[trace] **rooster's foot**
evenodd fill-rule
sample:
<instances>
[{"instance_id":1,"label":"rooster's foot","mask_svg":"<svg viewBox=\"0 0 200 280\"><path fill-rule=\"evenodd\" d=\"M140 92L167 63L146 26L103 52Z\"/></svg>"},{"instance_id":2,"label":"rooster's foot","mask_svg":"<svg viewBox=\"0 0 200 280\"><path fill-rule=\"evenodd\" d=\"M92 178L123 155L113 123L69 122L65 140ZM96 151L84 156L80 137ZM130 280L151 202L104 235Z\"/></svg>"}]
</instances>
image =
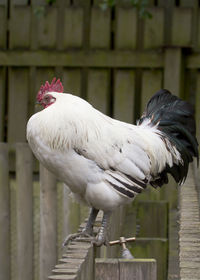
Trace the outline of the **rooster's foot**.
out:
<instances>
[{"instance_id":1,"label":"rooster's foot","mask_svg":"<svg viewBox=\"0 0 200 280\"><path fill-rule=\"evenodd\" d=\"M108 246L109 245L109 241L107 233L108 225L109 220L110 216L111 213L109 212L104 212L104 213L101 226L94 241L92 241L93 244L97 246L100 246L104 245Z\"/></svg>"},{"instance_id":2,"label":"rooster's foot","mask_svg":"<svg viewBox=\"0 0 200 280\"><path fill-rule=\"evenodd\" d=\"M94 237L84 229L82 232L70 234L66 237L63 243L63 247L67 246L69 242L74 240L78 238L83 238L85 240L89 241L93 241L94 239Z\"/></svg>"}]
</instances>

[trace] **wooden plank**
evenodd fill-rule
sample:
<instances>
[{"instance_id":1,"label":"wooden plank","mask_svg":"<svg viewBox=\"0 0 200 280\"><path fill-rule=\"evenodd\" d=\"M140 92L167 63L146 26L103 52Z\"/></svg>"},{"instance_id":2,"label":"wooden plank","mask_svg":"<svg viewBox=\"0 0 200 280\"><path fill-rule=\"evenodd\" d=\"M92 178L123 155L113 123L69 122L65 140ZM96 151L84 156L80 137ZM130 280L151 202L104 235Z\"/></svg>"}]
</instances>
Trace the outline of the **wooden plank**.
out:
<instances>
[{"instance_id":1,"label":"wooden plank","mask_svg":"<svg viewBox=\"0 0 200 280\"><path fill-rule=\"evenodd\" d=\"M9 71L9 98L8 103L9 101L8 108L8 142L10 143L21 142L25 142L26 140L26 135L25 135L27 119L28 103L28 82L29 84L28 75L28 69L24 68L10 68Z\"/></svg>"},{"instance_id":2,"label":"wooden plank","mask_svg":"<svg viewBox=\"0 0 200 280\"><path fill-rule=\"evenodd\" d=\"M164 10L163 8L159 8L155 7L157 8L152 8L148 9L148 10L152 16L152 18L146 18L144 22L144 40L143 38L144 44L144 49L162 47L164 43Z\"/></svg>"},{"instance_id":3,"label":"wooden plank","mask_svg":"<svg viewBox=\"0 0 200 280\"><path fill-rule=\"evenodd\" d=\"M5 70L4 68L0 68L0 141L3 142L5 138L4 139L5 135L5 100L6 96L5 89Z\"/></svg>"},{"instance_id":4,"label":"wooden plank","mask_svg":"<svg viewBox=\"0 0 200 280\"><path fill-rule=\"evenodd\" d=\"M56 27L57 29L57 8L51 7L46 7L45 9L45 13L37 17L37 40L38 48L52 49L56 47L56 42L57 38L56 34L57 30Z\"/></svg>"},{"instance_id":5,"label":"wooden plank","mask_svg":"<svg viewBox=\"0 0 200 280\"><path fill-rule=\"evenodd\" d=\"M96 258L95 261L95 280L103 280L101 279L108 280L119 280L120 275L119 268L119 263L118 259L112 259ZM127 278L123 278L121 279L125 279Z\"/></svg>"},{"instance_id":6,"label":"wooden plank","mask_svg":"<svg viewBox=\"0 0 200 280\"><path fill-rule=\"evenodd\" d=\"M55 78L55 72L54 68L47 67L43 68L44 67L38 67L36 70L36 76L35 89L36 87L35 98L37 94L37 93L39 90L42 84L43 86L47 80L48 81L51 82L53 78L54 76Z\"/></svg>"},{"instance_id":7,"label":"wooden plank","mask_svg":"<svg viewBox=\"0 0 200 280\"><path fill-rule=\"evenodd\" d=\"M63 40L63 44L64 48L81 48L83 45L83 20L84 12L83 8L79 7L67 7L66 9L65 7L64 18L64 25L63 30L64 28L64 32L63 36L64 36Z\"/></svg>"},{"instance_id":8,"label":"wooden plank","mask_svg":"<svg viewBox=\"0 0 200 280\"><path fill-rule=\"evenodd\" d=\"M16 145L16 168L17 190L16 202L17 208L17 280L33 279L33 217L33 205L32 196L33 198L32 189L32 154L28 145L29 144L21 143Z\"/></svg>"},{"instance_id":9,"label":"wooden plank","mask_svg":"<svg viewBox=\"0 0 200 280\"><path fill-rule=\"evenodd\" d=\"M30 36L31 16L31 12L30 7L26 6L15 6L12 10L11 15L10 24L9 41L10 39L9 47L10 49L21 48L29 48L30 44Z\"/></svg>"},{"instance_id":10,"label":"wooden plank","mask_svg":"<svg viewBox=\"0 0 200 280\"><path fill-rule=\"evenodd\" d=\"M135 242L133 243L129 243L129 247L131 251L131 252L135 258L152 258L156 260L157 264L157 279L160 280L167 279L167 259L168 253L167 248L168 250L168 244L167 239L149 238L137 238Z\"/></svg>"},{"instance_id":11,"label":"wooden plank","mask_svg":"<svg viewBox=\"0 0 200 280\"><path fill-rule=\"evenodd\" d=\"M198 129L200 126L200 74L198 71L197 78L196 92L195 101L195 113L196 125L197 129L196 132L198 142L200 143L200 130Z\"/></svg>"},{"instance_id":12,"label":"wooden plank","mask_svg":"<svg viewBox=\"0 0 200 280\"><path fill-rule=\"evenodd\" d=\"M87 100L97 109L104 113L109 113L109 86L110 82L109 77L110 79L109 71L107 70L91 70L89 71L88 80L88 87Z\"/></svg>"},{"instance_id":13,"label":"wooden plank","mask_svg":"<svg viewBox=\"0 0 200 280\"><path fill-rule=\"evenodd\" d=\"M162 76L163 74L161 70L158 70L153 69L149 70L143 70L142 75L141 95L141 114L142 114L149 100L157 91L161 89L162 85Z\"/></svg>"},{"instance_id":14,"label":"wooden plank","mask_svg":"<svg viewBox=\"0 0 200 280\"><path fill-rule=\"evenodd\" d=\"M116 17L115 36L115 48L120 49L134 49L136 48L137 28L137 13L135 8L127 9L118 7L116 10ZM125 30L129 30L129 32L125 32Z\"/></svg>"},{"instance_id":15,"label":"wooden plank","mask_svg":"<svg viewBox=\"0 0 200 280\"><path fill-rule=\"evenodd\" d=\"M167 238L168 236L168 203L165 201L139 201L137 204L137 218L138 224L140 229L137 236L140 237L152 237ZM149 217L152 217L148 219L147 219L147 212Z\"/></svg>"},{"instance_id":16,"label":"wooden plank","mask_svg":"<svg viewBox=\"0 0 200 280\"><path fill-rule=\"evenodd\" d=\"M7 10L6 12L6 7L2 6L0 6L0 17L1 21L0 28L0 48L5 49L6 49L6 38L7 34L6 29L7 19L6 14Z\"/></svg>"},{"instance_id":17,"label":"wooden plank","mask_svg":"<svg viewBox=\"0 0 200 280\"><path fill-rule=\"evenodd\" d=\"M174 8L172 16L172 45L184 47L188 47L191 46L192 40L192 35L191 37L192 31L192 10L189 8Z\"/></svg>"},{"instance_id":18,"label":"wooden plank","mask_svg":"<svg viewBox=\"0 0 200 280\"><path fill-rule=\"evenodd\" d=\"M28 4L28 0L13 0L12 3L17 6L23 5L27 5Z\"/></svg>"},{"instance_id":19,"label":"wooden plank","mask_svg":"<svg viewBox=\"0 0 200 280\"><path fill-rule=\"evenodd\" d=\"M93 48L108 48L110 47L111 37L111 10L108 8L105 10L95 7L93 7L91 11L91 16L90 35L90 46Z\"/></svg>"},{"instance_id":20,"label":"wooden plank","mask_svg":"<svg viewBox=\"0 0 200 280\"><path fill-rule=\"evenodd\" d=\"M71 93L75 95L80 96L81 94L81 71L80 69L64 68L62 78L64 89L65 92Z\"/></svg>"},{"instance_id":21,"label":"wooden plank","mask_svg":"<svg viewBox=\"0 0 200 280\"><path fill-rule=\"evenodd\" d=\"M180 97L182 88L181 89L182 81L182 52L180 48L169 48L165 50L165 57L164 76L164 88L165 88L169 90L174 94Z\"/></svg>"},{"instance_id":22,"label":"wooden plank","mask_svg":"<svg viewBox=\"0 0 200 280\"><path fill-rule=\"evenodd\" d=\"M134 279L143 280L156 280L157 278L157 272L156 261L153 259L149 259L147 260L143 259L139 259L127 260L119 259L119 268L120 274L119 279L123 279L130 280Z\"/></svg>"},{"instance_id":23,"label":"wooden plank","mask_svg":"<svg viewBox=\"0 0 200 280\"><path fill-rule=\"evenodd\" d=\"M135 78L134 71L122 70L116 70L115 74L114 83L114 107L113 109L114 113L114 117L122 121L128 122L132 123L134 119L134 105L135 87L134 89L135 82Z\"/></svg>"},{"instance_id":24,"label":"wooden plank","mask_svg":"<svg viewBox=\"0 0 200 280\"><path fill-rule=\"evenodd\" d=\"M56 204L57 196L56 181L55 176L48 171L40 164L40 279L45 279L49 276L51 271L56 263L57 255L57 236L56 232L57 224L57 216L56 212L57 202Z\"/></svg>"},{"instance_id":25,"label":"wooden plank","mask_svg":"<svg viewBox=\"0 0 200 280\"><path fill-rule=\"evenodd\" d=\"M8 154L8 145L5 143L0 143L0 226L1 230L0 239L0 259L1 267L0 280L10 279L11 272L10 253L10 242L11 238L10 233L10 200L9 177Z\"/></svg>"},{"instance_id":26,"label":"wooden plank","mask_svg":"<svg viewBox=\"0 0 200 280\"><path fill-rule=\"evenodd\" d=\"M82 51L70 51L66 52L46 51L19 51L0 51L0 60L2 66L39 66L43 67L46 66L53 67L57 66L80 67L102 67L104 68L109 67L114 68L118 67L123 68L131 68L135 67L140 68L146 67L147 68L159 68L163 66L163 55L160 53L152 51L146 52L136 51L138 52L122 51L90 51L86 52Z\"/></svg>"}]
</instances>

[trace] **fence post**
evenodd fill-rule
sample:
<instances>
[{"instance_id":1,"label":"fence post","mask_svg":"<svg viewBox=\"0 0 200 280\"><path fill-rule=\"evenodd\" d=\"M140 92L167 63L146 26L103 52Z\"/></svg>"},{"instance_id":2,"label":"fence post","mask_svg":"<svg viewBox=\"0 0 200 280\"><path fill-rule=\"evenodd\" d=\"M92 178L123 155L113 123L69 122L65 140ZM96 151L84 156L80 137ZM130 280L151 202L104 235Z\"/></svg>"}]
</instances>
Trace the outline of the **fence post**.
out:
<instances>
[{"instance_id":1,"label":"fence post","mask_svg":"<svg viewBox=\"0 0 200 280\"><path fill-rule=\"evenodd\" d=\"M17 191L16 197L17 217L17 279L20 280L32 279L33 273L33 208L32 195L33 191L32 176L32 154L27 143L17 143L16 146L16 169Z\"/></svg>"},{"instance_id":2,"label":"fence post","mask_svg":"<svg viewBox=\"0 0 200 280\"><path fill-rule=\"evenodd\" d=\"M122 279L131 280L156 280L157 278L156 265L156 261L153 259L132 259L128 260L124 259L96 259L95 262L95 280L118 280Z\"/></svg>"},{"instance_id":3,"label":"fence post","mask_svg":"<svg viewBox=\"0 0 200 280\"><path fill-rule=\"evenodd\" d=\"M9 178L8 155L8 145L5 143L0 143L0 249L0 261L1 267L0 276L0 280L5 280L10 279L10 201Z\"/></svg>"},{"instance_id":4,"label":"fence post","mask_svg":"<svg viewBox=\"0 0 200 280\"><path fill-rule=\"evenodd\" d=\"M48 276L56 263L57 257L57 213L56 209L57 205L57 194L56 179L54 175L41 165L40 166L40 280L45 280Z\"/></svg>"}]
</instances>

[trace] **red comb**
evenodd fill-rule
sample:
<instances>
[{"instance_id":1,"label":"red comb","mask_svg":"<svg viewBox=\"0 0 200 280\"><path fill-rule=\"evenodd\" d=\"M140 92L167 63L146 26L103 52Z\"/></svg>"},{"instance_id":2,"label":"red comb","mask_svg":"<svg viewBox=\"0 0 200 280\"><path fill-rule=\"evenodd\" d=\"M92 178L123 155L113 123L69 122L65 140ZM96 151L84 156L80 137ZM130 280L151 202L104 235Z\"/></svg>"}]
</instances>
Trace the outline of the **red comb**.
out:
<instances>
[{"instance_id":1,"label":"red comb","mask_svg":"<svg viewBox=\"0 0 200 280\"><path fill-rule=\"evenodd\" d=\"M45 85L43 85L41 86L39 91L37 95L37 100L40 102L44 94L48 92L58 92L62 93L64 89L62 84L59 78L56 82L56 77L54 77L50 85L48 81L46 81Z\"/></svg>"}]
</instances>

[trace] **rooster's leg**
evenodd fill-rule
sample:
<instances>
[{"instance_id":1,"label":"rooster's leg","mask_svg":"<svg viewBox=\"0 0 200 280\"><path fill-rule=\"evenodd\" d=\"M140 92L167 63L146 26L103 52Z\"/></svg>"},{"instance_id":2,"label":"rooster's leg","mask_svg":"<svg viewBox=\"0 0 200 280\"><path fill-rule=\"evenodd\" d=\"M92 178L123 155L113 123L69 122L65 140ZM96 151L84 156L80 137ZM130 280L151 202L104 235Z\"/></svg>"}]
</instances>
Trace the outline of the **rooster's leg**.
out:
<instances>
[{"instance_id":1,"label":"rooster's leg","mask_svg":"<svg viewBox=\"0 0 200 280\"><path fill-rule=\"evenodd\" d=\"M93 233L93 228L96 218L98 214L99 210L92 208L87 222L86 226L81 232L68 235L65 239L63 243L63 246L66 246L69 242L70 241L78 237L86 237L91 238Z\"/></svg>"},{"instance_id":2,"label":"rooster's leg","mask_svg":"<svg viewBox=\"0 0 200 280\"><path fill-rule=\"evenodd\" d=\"M108 238L107 234L109 222L111 214L111 212L104 212L101 226L96 237L95 241L93 242L96 246L107 245L108 243Z\"/></svg>"}]
</instances>

